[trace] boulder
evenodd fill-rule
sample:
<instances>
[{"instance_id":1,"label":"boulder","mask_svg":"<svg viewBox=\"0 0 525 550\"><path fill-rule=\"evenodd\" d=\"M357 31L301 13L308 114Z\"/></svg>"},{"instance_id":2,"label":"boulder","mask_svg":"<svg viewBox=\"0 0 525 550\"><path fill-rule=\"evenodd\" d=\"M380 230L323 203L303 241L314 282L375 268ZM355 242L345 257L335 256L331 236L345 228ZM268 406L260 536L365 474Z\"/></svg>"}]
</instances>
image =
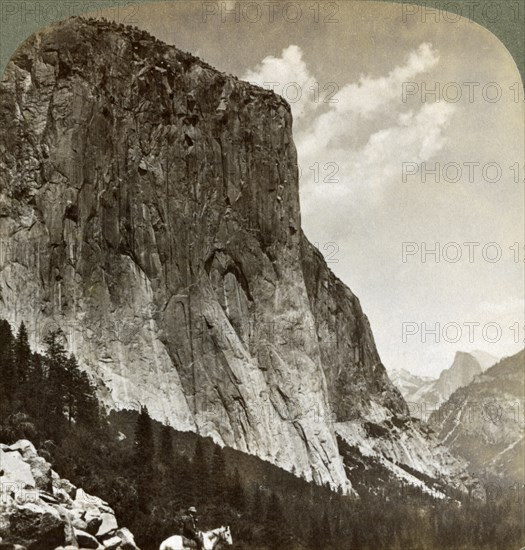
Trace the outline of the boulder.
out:
<instances>
[{"instance_id":1,"label":"boulder","mask_svg":"<svg viewBox=\"0 0 525 550\"><path fill-rule=\"evenodd\" d=\"M118 524L116 519L114 515L109 513L105 512L101 514L100 518L102 522L96 534L97 537L103 537L114 531L118 530Z\"/></svg>"},{"instance_id":2,"label":"boulder","mask_svg":"<svg viewBox=\"0 0 525 550\"><path fill-rule=\"evenodd\" d=\"M73 518L72 523L73 527L80 530L87 531L87 524L84 520L79 517L78 517L74 519Z\"/></svg>"},{"instance_id":3,"label":"boulder","mask_svg":"<svg viewBox=\"0 0 525 550\"><path fill-rule=\"evenodd\" d=\"M2 533L2 535L6 535L6 539L23 543L27 546L28 550L53 550L58 546L66 543L64 525L63 520L60 516L59 512L52 507L42 502L43 503L26 503L12 508L9 512L9 529L7 533Z\"/></svg>"},{"instance_id":4,"label":"boulder","mask_svg":"<svg viewBox=\"0 0 525 550\"><path fill-rule=\"evenodd\" d=\"M37 452L34 446L29 440L22 439L17 441L17 442L13 444L8 446L8 450L9 449L13 451L17 451L21 454L24 459L26 459L31 456L36 456Z\"/></svg>"},{"instance_id":5,"label":"boulder","mask_svg":"<svg viewBox=\"0 0 525 550\"><path fill-rule=\"evenodd\" d=\"M122 540L120 537L115 535L107 539L102 542L103 545L106 550L114 550L120 547Z\"/></svg>"},{"instance_id":6,"label":"boulder","mask_svg":"<svg viewBox=\"0 0 525 550\"><path fill-rule=\"evenodd\" d=\"M138 550L138 547L136 546L134 537L132 533L126 528L122 528L117 530L116 535L122 540L119 550Z\"/></svg>"},{"instance_id":7,"label":"boulder","mask_svg":"<svg viewBox=\"0 0 525 550\"><path fill-rule=\"evenodd\" d=\"M86 532L87 532L94 536L97 534L102 524L102 518L99 516L93 516L89 519L86 519L86 525L87 523Z\"/></svg>"},{"instance_id":8,"label":"boulder","mask_svg":"<svg viewBox=\"0 0 525 550\"><path fill-rule=\"evenodd\" d=\"M58 492L63 492L67 494L69 498L74 498L77 491L77 489L69 480L65 479L61 479L59 475L55 471L51 470L51 475L53 490L55 494Z\"/></svg>"},{"instance_id":9,"label":"boulder","mask_svg":"<svg viewBox=\"0 0 525 550\"><path fill-rule=\"evenodd\" d=\"M29 488L35 488L36 484L30 466L23 459L21 453L14 451L7 451L0 449L0 461L1 467L0 486L3 492L7 492L6 488L11 484L12 490L20 491Z\"/></svg>"},{"instance_id":10,"label":"boulder","mask_svg":"<svg viewBox=\"0 0 525 550\"><path fill-rule=\"evenodd\" d=\"M72 500L68 493L63 489L53 487L53 492L55 497L58 501L59 502L66 505L71 506L72 502Z\"/></svg>"},{"instance_id":11,"label":"boulder","mask_svg":"<svg viewBox=\"0 0 525 550\"><path fill-rule=\"evenodd\" d=\"M100 545L96 538L92 535L87 532L81 530L75 529L75 533L76 539L80 548L91 549L99 549Z\"/></svg>"},{"instance_id":12,"label":"boulder","mask_svg":"<svg viewBox=\"0 0 525 550\"><path fill-rule=\"evenodd\" d=\"M68 545L76 546L77 542L75 534L74 527L72 523L71 516L66 508L61 506L57 506L56 508L63 522L64 526L64 535L65 543Z\"/></svg>"},{"instance_id":13,"label":"boulder","mask_svg":"<svg viewBox=\"0 0 525 550\"><path fill-rule=\"evenodd\" d=\"M114 515L114 512L108 503L98 497L91 495L87 493L81 489L77 489L73 503L73 507L88 512L86 511L106 512Z\"/></svg>"},{"instance_id":14,"label":"boulder","mask_svg":"<svg viewBox=\"0 0 525 550\"><path fill-rule=\"evenodd\" d=\"M36 483L37 488L46 491L52 491L53 487L51 473L51 465L43 458L36 455L29 455L24 458L30 466L32 474Z\"/></svg>"}]
</instances>

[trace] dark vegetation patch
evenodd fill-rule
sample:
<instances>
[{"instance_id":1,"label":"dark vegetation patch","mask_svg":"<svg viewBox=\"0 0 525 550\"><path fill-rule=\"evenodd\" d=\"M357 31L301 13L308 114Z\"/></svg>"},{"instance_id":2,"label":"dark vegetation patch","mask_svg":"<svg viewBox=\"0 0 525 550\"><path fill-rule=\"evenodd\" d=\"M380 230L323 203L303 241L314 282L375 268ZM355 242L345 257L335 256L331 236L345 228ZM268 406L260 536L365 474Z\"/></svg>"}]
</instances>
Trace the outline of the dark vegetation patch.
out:
<instances>
[{"instance_id":1,"label":"dark vegetation patch","mask_svg":"<svg viewBox=\"0 0 525 550\"><path fill-rule=\"evenodd\" d=\"M512 495L502 494L486 503L464 500L461 507L454 501L438 501L414 488L404 485L379 461L364 457L357 448L338 440L349 478L360 499L315 485L256 457L219 446L192 433L178 431L152 420L146 409L105 413L98 404L94 387L74 359L65 353L59 332L48 335L46 354L32 353L24 326L14 336L8 323L0 320L0 442L11 443L22 437L32 440L42 456L48 459L61 476L109 502L116 512L119 523L130 528L142 550L157 550L161 541L180 530L181 512L190 505L198 506L204 530L226 523L231 526L236 550L378 550L382 549L461 550L505 550L519 547L523 539L522 504Z\"/></svg>"}]
</instances>

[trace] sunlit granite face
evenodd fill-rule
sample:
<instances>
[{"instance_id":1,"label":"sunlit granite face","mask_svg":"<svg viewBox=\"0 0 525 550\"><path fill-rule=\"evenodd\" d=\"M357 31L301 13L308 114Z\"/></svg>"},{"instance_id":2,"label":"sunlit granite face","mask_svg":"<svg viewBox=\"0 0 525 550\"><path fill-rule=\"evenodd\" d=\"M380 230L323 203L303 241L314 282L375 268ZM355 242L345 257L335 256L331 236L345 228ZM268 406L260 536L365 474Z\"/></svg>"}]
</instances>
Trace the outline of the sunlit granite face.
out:
<instances>
[{"instance_id":1,"label":"sunlit granite face","mask_svg":"<svg viewBox=\"0 0 525 550\"><path fill-rule=\"evenodd\" d=\"M355 422L382 422L390 417L406 418L409 409L382 366L367 319L353 293L330 272L322 257L301 232L296 156L289 105L275 94L220 73L195 57L163 44L142 31L102 22L71 19L32 36L13 56L0 87L0 175L1 179L0 234L8 252L0 259L0 316L28 326L32 345L40 346L47 331L60 327L79 362L97 381L101 398L112 408L134 408L146 403L152 416L179 429L190 430L272 462L316 482L351 489L336 440L335 425L343 438L368 437ZM417 424L409 423L404 427L406 456L433 457L432 470L457 484L445 458L419 449L424 438ZM393 431L379 448L401 449ZM436 444L427 437L429 450Z\"/></svg>"}]
</instances>

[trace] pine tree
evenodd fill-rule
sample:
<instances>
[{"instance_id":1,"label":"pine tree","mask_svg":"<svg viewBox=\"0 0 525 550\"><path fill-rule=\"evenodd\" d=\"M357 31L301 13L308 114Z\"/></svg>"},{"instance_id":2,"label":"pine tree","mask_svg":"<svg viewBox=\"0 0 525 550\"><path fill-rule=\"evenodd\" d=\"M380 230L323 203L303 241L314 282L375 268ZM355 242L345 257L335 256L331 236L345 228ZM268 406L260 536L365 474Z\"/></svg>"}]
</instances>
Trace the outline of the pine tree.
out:
<instances>
[{"instance_id":1,"label":"pine tree","mask_svg":"<svg viewBox=\"0 0 525 550\"><path fill-rule=\"evenodd\" d=\"M152 421L146 406L142 406L138 417L135 434L134 451L136 466L141 469L145 469L151 467L155 449L154 444Z\"/></svg>"},{"instance_id":2,"label":"pine tree","mask_svg":"<svg viewBox=\"0 0 525 550\"><path fill-rule=\"evenodd\" d=\"M96 394L96 388L91 382L88 374L79 367L75 357L71 355L68 361L68 368L73 384L73 415L75 419L79 424L89 428L91 430L95 430L99 427L100 415L99 403Z\"/></svg>"},{"instance_id":3,"label":"pine tree","mask_svg":"<svg viewBox=\"0 0 525 550\"><path fill-rule=\"evenodd\" d=\"M212 494L219 497L224 496L227 488L228 482L224 452L219 446L216 446L213 453L211 470Z\"/></svg>"},{"instance_id":4,"label":"pine tree","mask_svg":"<svg viewBox=\"0 0 525 550\"><path fill-rule=\"evenodd\" d=\"M330 543L332 539L332 529L330 520L328 514L327 510L325 509L323 516L322 523L322 532L324 540L328 543Z\"/></svg>"},{"instance_id":5,"label":"pine tree","mask_svg":"<svg viewBox=\"0 0 525 550\"><path fill-rule=\"evenodd\" d=\"M364 547L363 546L361 538L360 533L357 528L361 525L357 523L354 527L351 538L352 540L351 548L356 550L360 550Z\"/></svg>"},{"instance_id":6,"label":"pine tree","mask_svg":"<svg viewBox=\"0 0 525 550\"><path fill-rule=\"evenodd\" d=\"M274 493L272 493L268 504L266 519L266 525L268 541L271 548L277 550L286 546L287 532L287 527L281 503L279 497Z\"/></svg>"},{"instance_id":7,"label":"pine tree","mask_svg":"<svg viewBox=\"0 0 525 550\"><path fill-rule=\"evenodd\" d=\"M198 437L196 443L192 465L193 467L193 481L195 497L199 500L204 499L209 496L210 476L210 470L202 438Z\"/></svg>"},{"instance_id":8,"label":"pine tree","mask_svg":"<svg viewBox=\"0 0 525 550\"><path fill-rule=\"evenodd\" d=\"M69 428L71 427L76 410L76 389L77 391L75 371L76 362L71 356L65 363L63 386L64 395L63 395Z\"/></svg>"},{"instance_id":9,"label":"pine tree","mask_svg":"<svg viewBox=\"0 0 525 550\"><path fill-rule=\"evenodd\" d=\"M39 353L34 353L31 358L25 391L26 405L27 410L39 424L48 417L48 403L47 399L43 399L43 394L46 382L44 375L43 357Z\"/></svg>"},{"instance_id":10,"label":"pine tree","mask_svg":"<svg viewBox=\"0 0 525 550\"><path fill-rule=\"evenodd\" d=\"M21 322L18 333L15 340L14 347L14 359L17 371L19 384L23 385L27 382L31 358L31 351L28 340L28 334L24 322Z\"/></svg>"},{"instance_id":11,"label":"pine tree","mask_svg":"<svg viewBox=\"0 0 525 550\"><path fill-rule=\"evenodd\" d=\"M160 461L166 465L171 466L173 459L173 447L172 428L168 423L167 418L161 429L160 438Z\"/></svg>"},{"instance_id":12,"label":"pine tree","mask_svg":"<svg viewBox=\"0 0 525 550\"><path fill-rule=\"evenodd\" d=\"M239 472L236 467L231 482L229 493L229 500L231 505L235 508L240 511L244 510L246 499Z\"/></svg>"},{"instance_id":13,"label":"pine tree","mask_svg":"<svg viewBox=\"0 0 525 550\"><path fill-rule=\"evenodd\" d=\"M49 404L49 430L52 437L59 439L63 436L66 417L64 414L66 407L66 399L68 383L68 359L64 348L60 340L62 336L61 331L52 331L45 339L46 348L45 361L47 376L44 392Z\"/></svg>"},{"instance_id":14,"label":"pine tree","mask_svg":"<svg viewBox=\"0 0 525 550\"><path fill-rule=\"evenodd\" d=\"M0 401L5 407L13 401L17 380L15 368L15 364L13 360L13 336L10 324L4 320L0 320ZM2 414L7 414L7 410L6 412Z\"/></svg>"},{"instance_id":15,"label":"pine tree","mask_svg":"<svg viewBox=\"0 0 525 550\"><path fill-rule=\"evenodd\" d=\"M324 546L324 539L323 534L318 521L315 517L312 517L310 524L311 525L310 530L310 538L309 545L312 550L321 550Z\"/></svg>"},{"instance_id":16,"label":"pine tree","mask_svg":"<svg viewBox=\"0 0 525 550\"><path fill-rule=\"evenodd\" d=\"M195 496L195 490L193 482L193 466L187 457L183 455L177 459L174 470L174 484L177 489L176 501L179 506L180 507L185 509L196 501Z\"/></svg>"},{"instance_id":17,"label":"pine tree","mask_svg":"<svg viewBox=\"0 0 525 550\"><path fill-rule=\"evenodd\" d=\"M255 522L260 522L264 515L264 510L263 495L259 487L256 486L253 493L251 500L250 516Z\"/></svg>"},{"instance_id":18,"label":"pine tree","mask_svg":"<svg viewBox=\"0 0 525 550\"><path fill-rule=\"evenodd\" d=\"M150 511L150 507L153 495L151 493L153 477L153 461L155 453L155 446L154 442L152 421L146 406L141 406L136 426L134 446L134 463L137 470L137 478L138 504L141 512L147 515Z\"/></svg>"}]
</instances>

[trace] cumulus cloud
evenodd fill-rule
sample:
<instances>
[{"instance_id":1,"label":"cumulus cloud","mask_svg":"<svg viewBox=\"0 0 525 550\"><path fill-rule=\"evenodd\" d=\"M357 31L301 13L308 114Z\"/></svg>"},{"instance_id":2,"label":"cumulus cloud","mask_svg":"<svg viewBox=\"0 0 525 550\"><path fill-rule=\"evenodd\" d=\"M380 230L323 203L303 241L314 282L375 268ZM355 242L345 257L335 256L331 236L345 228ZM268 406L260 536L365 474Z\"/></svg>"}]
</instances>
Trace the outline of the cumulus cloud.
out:
<instances>
[{"instance_id":1,"label":"cumulus cloud","mask_svg":"<svg viewBox=\"0 0 525 550\"><path fill-rule=\"evenodd\" d=\"M310 129L297 136L299 150L307 157L322 147L332 146L339 140L356 131L357 124L364 125L368 121L373 121L374 117L384 113L386 109L392 110L392 107L402 107L401 94L403 83L411 80L419 73L429 70L439 62L439 55L430 44L422 43L418 49L409 53L405 64L395 67L387 76L376 78L361 76L358 82L347 84L337 94L337 103L331 103L329 110L318 117Z\"/></svg>"},{"instance_id":2,"label":"cumulus cloud","mask_svg":"<svg viewBox=\"0 0 525 550\"><path fill-rule=\"evenodd\" d=\"M403 83L408 81L416 75L434 67L439 62L439 56L430 43L422 43L417 50L410 52L405 64L396 67L386 76L375 79L367 76L361 76L357 83L352 83L344 87L338 95L339 102L333 106L336 113L355 113L368 118L393 100L400 98Z\"/></svg>"},{"instance_id":3,"label":"cumulus cloud","mask_svg":"<svg viewBox=\"0 0 525 550\"><path fill-rule=\"evenodd\" d=\"M419 47L407 53L405 59L383 76L374 77L363 75L355 82L350 82L339 89L333 103L316 102L310 90L317 80L305 61L301 47L291 45L283 50L280 57L267 56L255 68L243 74L243 79L273 90L289 100L296 123L294 136L298 151L301 177L301 197L304 212L319 210L337 201L336 208L345 208L352 203L352 196L358 190L360 202L380 197L385 186L391 185L400 174L402 161L421 163L430 159L444 147L446 141L445 130L454 112L454 106L449 103L427 103L411 107L402 101L402 85L433 69L439 62L439 54L430 43L422 43ZM290 101L290 95L295 94L295 84L303 93L298 101Z\"/></svg>"},{"instance_id":4,"label":"cumulus cloud","mask_svg":"<svg viewBox=\"0 0 525 550\"><path fill-rule=\"evenodd\" d=\"M424 43L407 55L404 63L393 68L387 75L376 78L361 76L358 81L345 85L337 95L338 102L330 104L327 109L316 113L310 124L301 126L295 136L301 165L307 168L302 170L302 201L305 209L317 207L322 200L343 200L345 196L350 197L357 189L361 200L373 199L380 196L383 188L393 182L400 174L400 164L403 160L418 163L427 161L442 149L446 141L445 130L456 108L451 103L426 103L412 110L402 100L402 84L415 78L420 73L431 70L439 61L439 54L430 44ZM333 162L338 168L338 176L331 179L329 198L323 180L309 168L317 163L323 166ZM361 136L361 141L356 140L356 136Z\"/></svg>"},{"instance_id":5,"label":"cumulus cloud","mask_svg":"<svg viewBox=\"0 0 525 550\"><path fill-rule=\"evenodd\" d=\"M419 111L412 111L398 116L398 124L392 127L381 130L371 135L367 143L358 153L356 164L365 167L380 166L382 174L386 176L393 175L391 168L395 167L395 174L399 174L399 164L401 159L418 163L425 162L443 147L445 139L443 132L449 121L454 110L452 104L442 103L424 104Z\"/></svg>"},{"instance_id":6,"label":"cumulus cloud","mask_svg":"<svg viewBox=\"0 0 525 550\"><path fill-rule=\"evenodd\" d=\"M341 223L343 227L346 216L340 213L351 210L357 192L361 204L365 201L374 201L380 198L385 187L399 182L403 162L423 163L427 161L440 151L445 142L444 131L448 124L455 107L445 103L424 104L420 110L399 115L396 125L372 133L364 145L356 149L340 147L319 148L308 155L302 154L299 146L300 163L309 168L302 171L301 190L303 209L306 214L318 209L325 203L330 203L332 209L336 208L341 215ZM315 182L314 173L310 168L316 163L323 167L331 163L338 167L336 176L329 180L320 176Z\"/></svg>"},{"instance_id":7,"label":"cumulus cloud","mask_svg":"<svg viewBox=\"0 0 525 550\"><path fill-rule=\"evenodd\" d=\"M314 111L318 107L311 89L315 83L315 79L310 73L304 60L301 48L295 45L291 45L282 51L281 57L267 56L262 61L255 69L249 70L243 75L242 79L274 91L285 98L291 105L294 120L299 120L308 112Z\"/></svg>"}]
</instances>

